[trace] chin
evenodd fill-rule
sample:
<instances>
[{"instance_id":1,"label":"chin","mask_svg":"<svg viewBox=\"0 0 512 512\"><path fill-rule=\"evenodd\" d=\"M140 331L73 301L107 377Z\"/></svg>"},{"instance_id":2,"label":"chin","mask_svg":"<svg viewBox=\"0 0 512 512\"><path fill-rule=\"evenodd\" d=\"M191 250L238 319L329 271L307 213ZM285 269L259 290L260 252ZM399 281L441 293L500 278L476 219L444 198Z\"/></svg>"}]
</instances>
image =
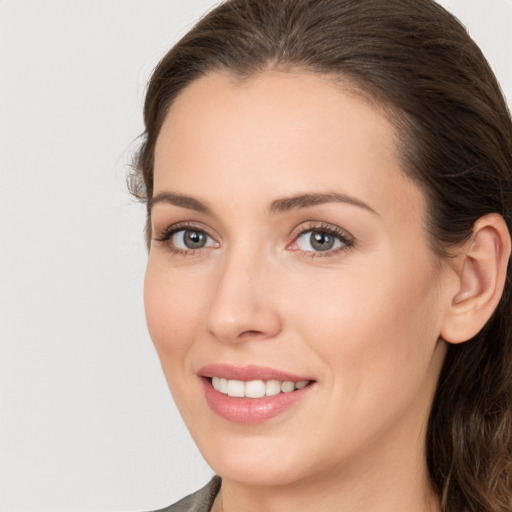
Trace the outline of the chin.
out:
<instances>
[{"instance_id":1,"label":"chin","mask_svg":"<svg viewBox=\"0 0 512 512\"><path fill-rule=\"evenodd\" d=\"M266 487L272 486L276 487L288 485L302 479L303 475L299 474L296 470L289 467L285 467L281 464L272 464L267 461L263 462L225 461L218 461L218 464L211 464L212 469L220 476L224 479L241 484L246 485Z\"/></svg>"},{"instance_id":2,"label":"chin","mask_svg":"<svg viewBox=\"0 0 512 512\"><path fill-rule=\"evenodd\" d=\"M295 451L302 446L295 438L288 444L279 438L268 438L248 435L244 438L234 436L223 440L214 441L212 437L205 439L203 443L196 441L206 461L216 474L227 480L247 485L262 486L285 486L305 477L307 470L304 460L301 460L301 454ZM311 464L310 458L306 463Z\"/></svg>"}]
</instances>

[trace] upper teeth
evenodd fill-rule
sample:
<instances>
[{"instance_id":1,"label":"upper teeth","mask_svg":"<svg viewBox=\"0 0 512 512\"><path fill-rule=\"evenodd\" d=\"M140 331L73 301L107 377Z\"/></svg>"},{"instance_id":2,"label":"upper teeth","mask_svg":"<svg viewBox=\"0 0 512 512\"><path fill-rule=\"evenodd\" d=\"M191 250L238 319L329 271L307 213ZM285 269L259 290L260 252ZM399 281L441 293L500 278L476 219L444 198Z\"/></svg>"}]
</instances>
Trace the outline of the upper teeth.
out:
<instances>
[{"instance_id":1,"label":"upper teeth","mask_svg":"<svg viewBox=\"0 0 512 512\"><path fill-rule=\"evenodd\" d=\"M247 381L233 380L217 377L213 377L212 382L213 388L218 391L231 397L236 397L259 398L266 396L271 396L279 394L281 392L287 393L295 390L304 388L309 382L308 380L298 381L300 382L271 380L266 381L260 380Z\"/></svg>"}]
</instances>

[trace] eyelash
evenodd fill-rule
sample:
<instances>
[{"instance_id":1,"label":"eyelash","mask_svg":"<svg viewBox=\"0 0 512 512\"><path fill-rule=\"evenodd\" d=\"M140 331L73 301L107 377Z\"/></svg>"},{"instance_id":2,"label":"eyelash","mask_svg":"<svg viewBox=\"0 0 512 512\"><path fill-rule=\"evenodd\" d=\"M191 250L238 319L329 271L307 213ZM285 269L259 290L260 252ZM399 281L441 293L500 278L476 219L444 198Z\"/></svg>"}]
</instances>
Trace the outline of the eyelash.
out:
<instances>
[{"instance_id":1,"label":"eyelash","mask_svg":"<svg viewBox=\"0 0 512 512\"><path fill-rule=\"evenodd\" d=\"M324 251L307 251L296 249L297 252L301 252L305 257L316 258L326 258L335 256L350 249L355 246L355 240L349 233L336 226L323 223L313 223L306 226L301 226L292 233L293 240L292 244L296 244L299 237L307 233L314 232L324 233L332 236L340 241L342 245L338 248Z\"/></svg>"},{"instance_id":2,"label":"eyelash","mask_svg":"<svg viewBox=\"0 0 512 512\"><path fill-rule=\"evenodd\" d=\"M327 234L332 236L341 242L342 246L333 250L319 251L307 251L299 249L293 249L297 252L301 252L305 257L320 258L332 257L348 250L355 246L355 239L345 231L338 227L323 223L311 223L310 225L298 227L292 234L292 242L286 246L288 247L293 244L296 244L298 239L303 235L309 232L318 232ZM212 238L203 227L189 223L179 223L168 227L159 235L152 240L166 244L169 251L173 254L185 256L195 256L204 248L185 250L174 247L168 243L173 235L180 231L186 231L186 230L203 232L210 238Z\"/></svg>"},{"instance_id":3,"label":"eyelash","mask_svg":"<svg viewBox=\"0 0 512 512\"><path fill-rule=\"evenodd\" d=\"M168 227L159 235L152 239L156 242L166 244L168 251L172 254L187 256L194 256L201 251L202 248L198 249L191 249L185 250L174 247L169 243L168 243L173 235L180 231L196 231L205 233L210 238L212 238L203 227L190 223L179 223Z\"/></svg>"}]
</instances>

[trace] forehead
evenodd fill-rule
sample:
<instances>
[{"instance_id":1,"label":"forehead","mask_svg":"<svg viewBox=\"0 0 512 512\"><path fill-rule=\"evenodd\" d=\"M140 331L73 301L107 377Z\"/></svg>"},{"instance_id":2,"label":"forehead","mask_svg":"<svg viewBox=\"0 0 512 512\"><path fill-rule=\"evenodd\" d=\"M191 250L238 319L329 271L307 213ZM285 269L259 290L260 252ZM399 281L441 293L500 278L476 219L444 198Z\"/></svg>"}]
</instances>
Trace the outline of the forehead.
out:
<instances>
[{"instance_id":1,"label":"forehead","mask_svg":"<svg viewBox=\"0 0 512 512\"><path fill-rule=\"evenodd\" d=\"M291 73L269 71L241 82L226 74L213 73L196 80L181 92L171 107L160 132L155 149L155 192L169 188L189 194L192 189L200 196L227 190L226 198L247 194L249 200L259 195L284 195L308 190L337 189L342 192L371 198L377 202L402 201L405 189L421 196L402 170L396 142L396 131L382 108L372 104L341 83L310 73Z\"/></svg>"}]
</instances>

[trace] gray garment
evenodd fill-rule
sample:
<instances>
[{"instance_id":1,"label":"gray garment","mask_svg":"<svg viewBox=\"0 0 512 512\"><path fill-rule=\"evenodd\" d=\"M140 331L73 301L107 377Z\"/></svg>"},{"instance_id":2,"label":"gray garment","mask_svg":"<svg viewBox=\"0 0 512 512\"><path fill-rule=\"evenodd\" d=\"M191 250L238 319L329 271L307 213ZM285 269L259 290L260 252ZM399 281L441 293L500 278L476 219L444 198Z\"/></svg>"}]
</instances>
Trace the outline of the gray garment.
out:
<instances>
[{"instance_id":1,"label":"gray garment","mask_svg":"<svg viewBox=\"0 0 512 512\"><path fill-rule=\"evenodd\" d=\"M221 478L218 476L214 476L210 482L206 486L192 494L189 495L171 506L155 511L153 512L210 512L221 485Z\"/></svg>"}]
</instances>

